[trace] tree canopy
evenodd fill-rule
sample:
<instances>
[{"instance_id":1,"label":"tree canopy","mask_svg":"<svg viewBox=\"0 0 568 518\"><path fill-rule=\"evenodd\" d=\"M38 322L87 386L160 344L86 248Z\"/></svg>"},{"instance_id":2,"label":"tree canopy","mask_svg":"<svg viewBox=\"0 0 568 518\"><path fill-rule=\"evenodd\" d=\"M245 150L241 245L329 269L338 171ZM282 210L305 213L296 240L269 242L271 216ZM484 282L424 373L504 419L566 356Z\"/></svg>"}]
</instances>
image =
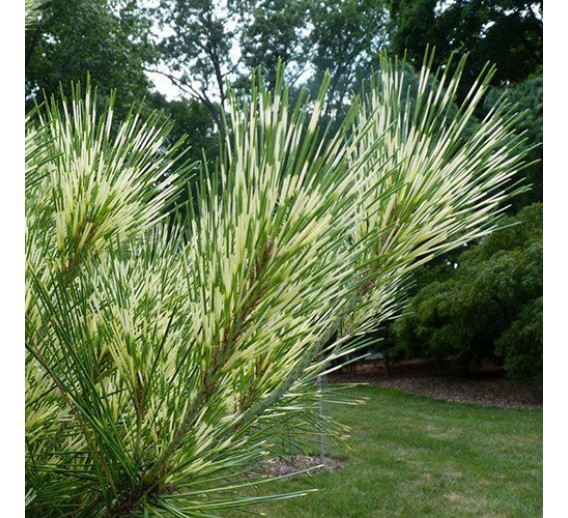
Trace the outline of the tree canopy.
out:
<instances>
[{"instance_id":1,"label":"tree canopy","mask_svg":"<svg viewBox=\"0 0 568 518\"><path fill-rule=\"evenodd\" d=\"M470 68L463 87L470 85L482 68L489 62L496 65L497 71L493 80L495 85L504 86L523 81L542 67L543 47L542 29L543 1L507 0L458 0L450 2L435 0L389 0L392 29L391 50L399 56L406 52L413 63L419 65L427 47L435 47L437 63L444 63L452 52L462 55L468 53Z\"/></svg>"},{"instance_id":2,"label":"tree canopy","mask_svg":"<svg viewBox=\"0 0 568 518\"><path fill-rule=\"evenodd\" d=\"M132 0L51 0L41 4L41 8L36 11L35 18L26 32L25 55L26 95L30 107L34 101L42 102L44 93L47 97L59 94L60 87L69 94L72 82L85 82L88 73L92 86L98 88L101 101L115 88L124 93L116 108L123 117L132 103L141 100L147 93L150 83L144 72L144 64L152 61L155 56L150 39L150 23L145 14L145 10Z\"/></svg>"}]
</instances>

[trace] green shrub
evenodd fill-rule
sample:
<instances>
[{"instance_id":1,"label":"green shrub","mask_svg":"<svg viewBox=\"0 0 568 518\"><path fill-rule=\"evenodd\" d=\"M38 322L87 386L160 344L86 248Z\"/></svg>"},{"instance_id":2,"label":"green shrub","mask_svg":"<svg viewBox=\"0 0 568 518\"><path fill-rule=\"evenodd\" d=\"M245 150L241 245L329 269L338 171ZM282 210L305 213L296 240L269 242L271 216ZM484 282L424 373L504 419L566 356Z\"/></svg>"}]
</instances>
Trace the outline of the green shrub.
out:
<instances>
[{"instance_id":1,"label":"green shrub","mask_svg":"<svg viewBox=\"0 0 568 518\"><path fill-rule=\"evenodd\" d=\"M484 358L502 358L507 374L515 379L537 382L542 381L542 203L537 203L525 208L516 216L503 219L502 224L509 227L494 233L476 246L464 252L455 263L438 267L447 271L439 276L443 280L426 283L410 301L409 314L393 325L398 347L403 349L408 356L426 356L440 361L448 355L460 355L465 361L480 360Z\"/></svg>"}]
</instances>

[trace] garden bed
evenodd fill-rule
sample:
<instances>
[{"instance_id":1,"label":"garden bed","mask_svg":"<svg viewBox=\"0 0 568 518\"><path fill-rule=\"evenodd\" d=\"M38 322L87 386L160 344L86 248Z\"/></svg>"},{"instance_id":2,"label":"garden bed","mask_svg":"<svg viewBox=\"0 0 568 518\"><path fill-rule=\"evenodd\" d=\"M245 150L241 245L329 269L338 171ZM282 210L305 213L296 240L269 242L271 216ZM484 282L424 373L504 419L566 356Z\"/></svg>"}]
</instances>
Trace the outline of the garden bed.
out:
<instances>
[{"instance_id":1,"label":"garden bed","mask_svg":"<svg viewBox=\"0 0 568 518\"><path fill-rule=\"evenodd\" d=\"M409 394L413 394L437 400L465 403L503 408L536 409L543 408L543 392L541 386L528 386L505 378L499 370L493 369L475 372L468 376L446 375L434 375L424 362L413 361L400 363L393 371L392 375L387 375L383 363L379 362L358 365L351 371L330 376L330 381L345 382L359 382L385 388L394 388Z\"/></svg>"}]
</instances>

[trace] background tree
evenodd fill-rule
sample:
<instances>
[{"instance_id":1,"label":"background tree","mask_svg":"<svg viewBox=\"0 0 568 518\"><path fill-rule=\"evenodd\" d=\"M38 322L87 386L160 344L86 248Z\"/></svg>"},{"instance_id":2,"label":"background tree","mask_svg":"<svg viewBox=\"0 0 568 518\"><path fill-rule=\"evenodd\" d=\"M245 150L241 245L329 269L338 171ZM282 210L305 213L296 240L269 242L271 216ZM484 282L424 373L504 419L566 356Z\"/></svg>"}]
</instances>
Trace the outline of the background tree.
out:
<instances>
[{"instance_id":1,"label":"background tree","mask_svg":"<svg viewBox=\"0 0 568 518\"><path fill-rule=\"evenodd\" d=\"M385 0L324 0L310 3L310 17L311 33L308 41L311 49L310 60L313 71L312 81L316 86L320 83L325 73L329 73L331 79L327 113L333 112L334 117L339 117L352 102L354 92L364 78L368 78L373 60L386 45L388 41L387 25L388 13Z\"/></svg>"},{"instance_id":2,"label":"background tree","mask_svg":"<svg viewBox=\"0 0 568 518\"><path fill-rule=\"evenodd\" d=\"M153 61L156 57L150 39L150 22L146 10L133 0L49 0L36 13L34 22L26 33L25 56L26 94L28 107L33 105L34 101L42 101L44 92L48 97L59 93L60 86L68 94L73 81L85 82L86 74L90 75L91 84L99 90L99 99L102 104L112 89L118 88L124 94L115 108L122 118L133 103L141 100L147 93L150 83L144 72L145 64Z\"/></svg>"},{"instance_id":3,"label":"background tree","mask_svg":"<svg viewBox=\"0 0 568 518\"><path fill-rule=\"evenodd\" d=\"M512 210L516 212L523 207L532 203L542 201L543 197L543 81L541 73L537 72L533 76L520 83L507 88L494 88L489 92L485 101L484 112L488 112L500 96L505 96L511 104L524 113L518 123L518 131L524 133L526 137L526 145L529 150L527 157L532 164L524 170L523 175L531 189L519 197L512 201Z\"/></svg>"},{"instance_id":4,"label":"background tree","mask_svg":"<svg viewBox=\"0 0 568 518\"><path fill-rule=\"evenodd\" d=\"M428 46L436 48L436 64L444 63L452 52L462 55L468 53L470 66L459 94L463 96L481 69L489 62L496 65L497 71L493 79L493 84L502 86L524 80L542 65L542 25L543 1L491 0L459 0L451 2L443 2L436 0L390 0L390 9L392 33L391 51L398 55L407 52L410 60L418 66Z\"/></svg>"},{"instance_id":5,"label":"background tree","mask_svg":"<svg viewBox=\"0 0 568 518\"><path fill-rule=\"evenodd\" d=\"M204 103L214 113L225 105L225 82L246 89L251 70L260 66L269 85L273 84L279 58L287 64L287 79L291 85L309 83L314 95L326 71L331 75L328 110L344 114L354 87L364 76L368 76L372 60L387 41L387 22L388 12L384 0L328 0L321 2L310 0L219 0L215 2L164 0L155 12L161 28L171 33L163 38L158 46L163 66L170 71L165 74L186 93Z\"/></svg>"},{"instance_id":6,"label":"background tree","mask_svg":"<svg viewBox=\"0 0 568 518\"><path fill-rule=\"evenodd\" d=\"M230 1L224 0L162 0L154 13L158 25L165 34L157 43L157 49L160 54L162 67L168 72L158 72L164 74L187 95L203 103L208 109L216 122L218 129L222 129L221 110L225 108L227 94L226 83L238 71L240 56L231 56L232 47L238 43L238 31L246 17L244 12Z\"/></svg>"},{"instance_id":7,"label":"background tree","mask_svg":"<svg viewBox=\"0 0 568 518\"><path fill-rule=\"evenodd\" d=\"M309 72L310 63L309 59L310 43L310 12L311 0L263 0L255 2L248 2L250 9L246 17L247 21L240 35L240 43L245 74L243 78L248 89L250 69L260 68L268 85L274 85L279 59L287 65L287 80L292 86L302 76ZM245 6L247 2L239 2Z\"/></svg>"}]
</instances>

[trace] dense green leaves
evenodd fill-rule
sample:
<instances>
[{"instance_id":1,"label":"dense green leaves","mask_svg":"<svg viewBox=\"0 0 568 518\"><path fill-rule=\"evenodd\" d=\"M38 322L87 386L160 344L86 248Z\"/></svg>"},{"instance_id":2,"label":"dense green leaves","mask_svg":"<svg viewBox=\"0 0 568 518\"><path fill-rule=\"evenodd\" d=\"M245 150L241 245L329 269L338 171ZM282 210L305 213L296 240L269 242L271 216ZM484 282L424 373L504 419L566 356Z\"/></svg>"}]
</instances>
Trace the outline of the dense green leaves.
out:
<instances>
[{"instance_id":1,"label":"dense green leaves","mask_svg":"<svg viewBox=\"0 0 568 518\"><path fill-rule=\"evenodd\" d=\"M437 63L444 63L452 52L469 55L469 69L464 79L464 87L469 86L488 61L497 67L493 84L502 85L521 82L542 67L542 1L480 0L463 0L452 2L443 2L435 0L390 0L391 21L393 28L391 49L397 56L407 52L410 59L415 65L419 64L428 46L436 48ZM465 95L465 87L459 93Z\"/></svg>"},{"instance_id":2,"label":"dense green leaves","mask_svg":"<svg viewBox=\"0 0 568 518\"><path fill-rule=\"evenodd\" d=\"M502 220L505 225L514 225L493 234L479 245L463 253L455 263L438 266L437 280L424 285L410 301L409 314L393 324L399 349L412 356L424 356L440 360L449 355L460 355L466 362L488 358L502 358L507 374L517 379L535 382L542 381L542 353L543 349L542 328L542 204L534 204L523 209L518 216Z\"/></svg>"},{"instance_id":3,"label":"dense green leaves","mask_svg":"<svg viewBox=\"0 0 568 518\"><path fill-rule=\"evenodd\" d=\"M489 62L496 65L496 72L491 81L494 86L475 112L482 119L500 98L505 97L522 113L515 125L518 132L524 132L529 164L521 173L531 189L512 200L508 212L513 215L531 203L542 201L543 170L542 153L542 2L521 2L473 0L442 2L427 0L396 0L390 2L392 33L390 51L399 55L406 53L413 64L420 64L425 49L435 47L435 62L442 64L452 52L468 55L468 69L464 75L463 85L456 93L462 99L477 73ZM512 358L514 342L526 352L525 365L532 364L532 369L521 370L506 367L512 376L535 380L541 376L542 342L537 331L543 327L538 320L537 302L533 302L533 311L508 309L512 314L504 315L503 304L499 305L489 295L491 291L509 293L518 283L518 276L526 274L529 267L521 267L525 253L512 254L509 250L481 260L472 249L460 258L459 250L450 254L436 267L426 267L415 274L419 289L408 310L415 315L403 319L395 325L396 335L387 332L389 354L435 358L440 361L447 355L460 354L465 362L498 353L504 358ZM528 244L523 236L502 232L502 239L511 238L520 250ZM532 345L521 345L521 330L531 329ZM495 345L502 332L507 339L508 347ZM541 276L536 258L532 265L532 276ZM539 296L537 289L529 298ZM487 252L488 241L481 245ZM542 228L542 222L533 224ZM511 365L510 359L504 362Z\"/></svg>"},{"instance_id":4,"label":"dense green leaves","mask_svg":"<svg viewBox=\"0 0 568 518\"><path fill-rule=\"evenodd\" d=\"M100 98L109 96L112 89L120 89L121 97L117 108L121 118L125 115L131 103L139 100L146 94L149 83L143 71L144 64L153 60L153 52L149 39L149 22L142 9L137 6L137 2L126 0L52 0L41 2L41 8L28 18L30 25L26 33L26 54L25 61L26 83L26 94L28 105L33 106L33 101L42 101L44 96L58 95L61 86L68 94L72 82L84 82L88 73L93 86L98 87Z\"/></svg>"},{"instance_id":5,"label":"dense green leaves","mask_svg":"<svg viewBox=\"0 0 568 518\"><path fill-rule=\"evenodd\" d=\"M533 163L524 170L523 174L531 186L531 190L513 201L513 208L517 211L526 205L543 200L543 80L542 75L537 75L511 87L503 89L499 88L492 89L488 94L484 104L484 110L488 111L501 96L505 96L522 114L517 125L517 131L523 132L526 138L526 144L529 149L527 160Z\"/></svg>"}]
</instances>

